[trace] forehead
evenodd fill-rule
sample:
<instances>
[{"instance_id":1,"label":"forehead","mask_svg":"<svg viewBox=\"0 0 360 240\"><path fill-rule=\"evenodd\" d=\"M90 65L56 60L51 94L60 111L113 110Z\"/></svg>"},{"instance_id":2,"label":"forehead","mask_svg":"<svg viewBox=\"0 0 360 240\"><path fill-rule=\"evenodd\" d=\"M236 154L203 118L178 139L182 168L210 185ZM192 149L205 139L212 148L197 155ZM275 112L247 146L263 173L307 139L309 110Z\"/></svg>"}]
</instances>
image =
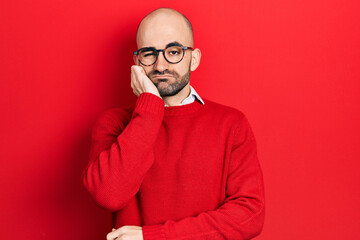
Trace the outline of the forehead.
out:
<instances>
[{"instance_id":1,"label":"forehead","mask_svg":"<svg viewBox=\"0 0 360 240\"><path fill-rule=\"evenodd\" d=\"M165 48L166 45L172 42L178 42L186 46L191 45L191 36L190 31L187 26L185 22L181 17L174 15L164 14L154 16L143 20L139 27L137 38L137 42L138 48L147 47Z\"/></svg>"}]
</instances>

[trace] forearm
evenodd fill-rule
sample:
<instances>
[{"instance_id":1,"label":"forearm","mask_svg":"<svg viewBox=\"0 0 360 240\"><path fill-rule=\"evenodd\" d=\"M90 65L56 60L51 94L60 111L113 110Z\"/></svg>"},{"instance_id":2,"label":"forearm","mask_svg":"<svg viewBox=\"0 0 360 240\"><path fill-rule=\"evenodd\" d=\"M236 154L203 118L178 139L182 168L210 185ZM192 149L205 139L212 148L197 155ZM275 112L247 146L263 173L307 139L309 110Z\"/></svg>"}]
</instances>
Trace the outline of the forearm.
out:
<instances>
[{"instance_id":1,"label":"forearm","mask_svg":"<svg viewBox=\"0 0 360 240\"><path fill-rule=\"evenodd\" d=\"M144 240L151 240L160 239L173 240L177 239L200 240L211 239L228 240L232 239L241 240L248 240L253 238L261 232L264 220L264 204L260 202L252 203L255 207L251 209L241 204L241 201L234 201L224 205L218 209L201 213L194 217L190 217L175 221L169 220L162 224L157 225L143 226L143 232Z\"/></svg>"},{"instance_id":2,"label":"forearm","mask_svg":"<svg viewBox=\"0 0 360 240\"><path fill-rule=\"evenodd\" d=\"M112 121L108 119L101 119L94 130L90 158L90 162L83 175L84 184L99 204L113 211L121 209L126 203L138 190L141 184L143 177L151 166L154 160L152 148L155 142L163 117L163 101L159 98L148 93L139 96L133 113L130 121L128 124L117 137L113 137L113 142L109 147L102 145L102 140L109 139L114 133L105 128L103 122Z\"/></svg>"},{"instance_id":3,"label":"forearm","mask_svg":"<svg viewBox=\"0 0 360 240\"><path fill-rule=\"evenodd\" d=\"M253 166L244 173L244 177L240 179L238 175L235 179L233 175L229 175L229 182L227 190L227 196L224 203L217 209L200 213L197 216L187 217L177 221L168 220L162 224L156 225L147 225L143 226L143 232L144 240L151 240L160 239L173 240L177 239L200 240L211 239L228 240L232 239L241 240L248 240L253 238L261 232L264 221L265 207L263 179L260 167L255 161Z\"/></svg>"}]
</instances>

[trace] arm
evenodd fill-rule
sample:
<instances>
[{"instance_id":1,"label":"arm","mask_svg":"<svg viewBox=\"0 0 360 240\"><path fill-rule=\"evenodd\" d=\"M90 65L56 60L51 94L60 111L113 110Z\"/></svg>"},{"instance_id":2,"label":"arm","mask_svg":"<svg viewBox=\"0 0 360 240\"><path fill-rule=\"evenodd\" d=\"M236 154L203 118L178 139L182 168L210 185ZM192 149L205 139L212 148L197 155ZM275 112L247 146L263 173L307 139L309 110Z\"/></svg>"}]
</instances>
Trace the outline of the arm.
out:
<instances>
[{"instance_id":1,"label":"arm","mask_svg":"<svg viewBox=\"0 0 360 240\"><path fill-rule=\"evenodd\" d=\"M122 126L110 112L106 112L101 116L93 127L90 157L90 161L83 173L83 182L85 186L98 203L109 210L114 211L121 209L139 190L142 180L154 161L154 157L152 153L152 149L162 122L164 111L164 103L162 99L150 93L143 93L138 98L130 121L126 127Z\"/></svg>"},{"instance_id":2,"label":"arm","mask_svg":"<svg viewBox=\"0 0 360 240\"><path fill-rule=\"evenodd\" d=\"M195 240L206 239L232 239L241 240L250 239L259 234L262 229L264 218L264 192L262 172L257 157L255 139L247 121L244 116L241 121L241 125L235 130L230 160L226 191L226 197L223 205L212 211L203 212L194 217L187 217L176 222L169 220L160 225L143 226L143 234L144 240L163 239L191 239Z\"/></svg>"}]
</instances>

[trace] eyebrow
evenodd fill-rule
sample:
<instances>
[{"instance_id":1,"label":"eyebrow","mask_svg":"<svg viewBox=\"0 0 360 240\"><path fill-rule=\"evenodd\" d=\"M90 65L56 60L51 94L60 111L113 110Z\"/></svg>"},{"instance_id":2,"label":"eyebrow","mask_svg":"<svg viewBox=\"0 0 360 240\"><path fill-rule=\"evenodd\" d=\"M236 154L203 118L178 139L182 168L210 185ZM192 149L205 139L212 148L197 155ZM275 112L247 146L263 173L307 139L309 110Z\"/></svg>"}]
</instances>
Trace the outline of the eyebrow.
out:
<instances>
[{"instance_id":1,"label":"eyebrow","mask_svg":"<svg viewBox=\"0 0 360 240\"><path fill-rule=\"evenodd\" d=\"M167 48L173 46L184 46L182 44L176 41L170 43L168 43L165 48Z\"/></svg>"},{"instance_id":2,"label":"eyebrow","mask_svg":"<svg viewBox=\"0 0 360 240\"><path fill-rule=\"evenodd\" d=\"M183 46L180 42L174 41L169 43L164 47L167 48L173 46ZM149 47L143 47L146 48L153 48L157 49L153 46Z\"/></svg>"}]
</instances>

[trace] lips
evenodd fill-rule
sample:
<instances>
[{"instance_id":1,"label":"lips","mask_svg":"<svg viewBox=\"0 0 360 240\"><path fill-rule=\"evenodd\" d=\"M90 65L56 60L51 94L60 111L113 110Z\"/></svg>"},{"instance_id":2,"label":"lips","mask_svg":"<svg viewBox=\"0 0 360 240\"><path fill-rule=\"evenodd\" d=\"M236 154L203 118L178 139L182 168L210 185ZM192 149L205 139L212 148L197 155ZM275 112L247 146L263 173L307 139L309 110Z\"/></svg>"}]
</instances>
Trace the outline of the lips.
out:
<instances>
[{"instance_id":1,"label":"lips","mask_svg":"<svg viewBox=\"0 0 360 240\"><path fill-rule=\"evenodd\" d=\"M168 78L173 76L170 75L155 75L152 77L157 78Z\"/></svg>"}]
</instances>

